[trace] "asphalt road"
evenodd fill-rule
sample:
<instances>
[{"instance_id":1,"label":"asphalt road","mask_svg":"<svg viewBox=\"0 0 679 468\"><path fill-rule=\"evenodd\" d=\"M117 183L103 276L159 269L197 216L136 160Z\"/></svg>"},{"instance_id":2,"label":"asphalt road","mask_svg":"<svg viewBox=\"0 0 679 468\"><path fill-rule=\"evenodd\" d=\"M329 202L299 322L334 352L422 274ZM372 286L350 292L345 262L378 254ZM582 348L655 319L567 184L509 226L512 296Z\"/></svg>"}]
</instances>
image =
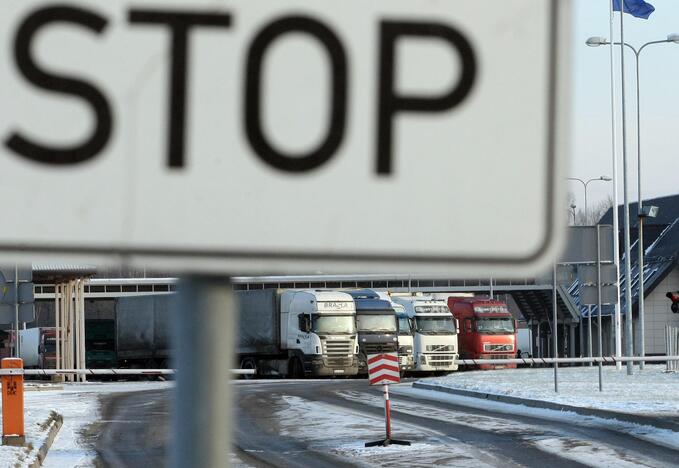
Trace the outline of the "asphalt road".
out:
<instances>
[{"instance_id":1,"label":"asphalt road","mask_svg":"<svg viewBox=\"0 0 679 468\"><path fill-rule=\"evenodd\" d=\"M633 436L611 425L573 424L530 416L511 415L483 409L484 401L480 400L472 407L434 401L392 392L393 437L412 441L412 447L364 448L364 443L384 436L382 393L379 388L370 388L364 380L271 381L241 381L236 384L237 415L234 427L234 444L230 455L233 466L284 466L288 467L361 466L427 466L431 465L480 467L485 466L534 466L538 467L609 466L676 466L679 451ZM152 391L102 396L102 419L96 444L99 466L163 466L169 431L168 391Z\"/></svg>"}]
</instances>

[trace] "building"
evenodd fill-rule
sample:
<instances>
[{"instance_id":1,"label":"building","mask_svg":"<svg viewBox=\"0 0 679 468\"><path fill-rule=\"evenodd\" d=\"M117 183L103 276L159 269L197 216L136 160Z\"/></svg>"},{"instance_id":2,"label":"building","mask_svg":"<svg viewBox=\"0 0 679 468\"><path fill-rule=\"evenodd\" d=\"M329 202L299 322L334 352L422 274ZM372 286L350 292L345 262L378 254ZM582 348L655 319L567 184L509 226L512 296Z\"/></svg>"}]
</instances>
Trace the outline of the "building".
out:
<instances>
[{"instance_id":1,"label":"building","mask_svg":"<svg viewBox=\"0 0 679 468\"><path fill-rule=\"evenodd\" d=\"M659 209L656 218L645 218L643 232L643 240L645 252L644 267L644 288L645 346L646 354L665 354L665 325L679 326L679 314L673 314L670 309L670 302L666 295L667 291L679 291L679 194L644 200L644 206L656 205ZM639 354L639 329L638 310L639 300L638 228L637 203L632 203L630 207L631 233L630 239L631 251L632 306L634 320L635 354ZM621 250L621 277L620 277L622 309L623 315L625 310L625 285L623 255L623 206L618 206L619 222L619 234ZM600 220L600 224L612 224L612 208ZM603 309L604 315L611 316L612 306Z\"/></svg>"}]
</instances>

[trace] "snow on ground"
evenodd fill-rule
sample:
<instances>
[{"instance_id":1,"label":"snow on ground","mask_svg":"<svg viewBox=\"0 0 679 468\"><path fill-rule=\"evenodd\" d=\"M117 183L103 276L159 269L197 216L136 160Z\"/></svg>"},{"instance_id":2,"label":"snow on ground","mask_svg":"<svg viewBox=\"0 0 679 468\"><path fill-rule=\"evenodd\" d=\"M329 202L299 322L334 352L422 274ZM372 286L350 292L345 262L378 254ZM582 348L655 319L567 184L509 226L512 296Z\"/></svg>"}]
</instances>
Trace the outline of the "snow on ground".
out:
<instances>
[{"instance_id":1,"label":"snow on ground","mask_svg":"<svg viewBox=\"0 0 679 468\"><path fill-rule=\"evenodd\" d=\"M413 415L442 421L497 434L506 434L522 439L524 444L555 455L594 467L663 466L639 454L633 453L607 446L598 442L585 439L572 433L568 429L570 425L565 425L563 431L521 422L508 418L471 414L461 411L447 410L440 407L411 401L405 403L392 400L392 410ZM382 397L358 392L344 391L337 394L349 400L380 407L384 404ZM420 396L424 395L436 397L440 392L415 389ZM407 386L398 386L399 391L391 391L396 394L405 392L400 389Z\"/></svg>"},{"instance_id":2,"label":"snow on ground","mask_svg":"<svg viewBox=\"0 0 679 468\"><path fill-rule=\"evenodd\" d=\"M613 366L603 366L603 392L598 391L598 367L560 367L558 371L559 381L559 394L554 392L553 368L536 368L459 372L450 374L444 377L423 379L422 382L447 387L493 394L548 401L569 405L630 413L669 416L679 416L679 373L665 373L665 365L648 365L642 372L635 366L635 375L627 376L625 366L619 371Z\"/></svg>"},{"instance_id":3,"label":"snow on ground","mask_svg":"<svg viewBox=\"0 0 679 468\"><path fill-rule=\"evenodd\" d=\"M118 382L114 383L92 382L93 383L35 384L30 383L25 386L38 391L25 391L25 427L27 443L31 443L36 450L44 441L47 435L46 431L41 431L39 425L47 419L52 410L63 416L63 424L48 453L43 466L48 467L81 466L92 466L97 452L88 446L81 436L86 427L99 419L98 395L105 393L126 392L166 388L172 384L165 382ZM0 467L15 467L23 449L4 446L0 446ZM17 466L25 466L34 460L35 450L30 457L25 457Z\"/></svg>"},{"instance_id":4,"label":"snow on ground","mask_svg":"<svg viewBox=\"0 0 679 468\"><path fill-rule=\"evenodd\" d=\"M413 388L409 384L391 386L390 392L396 395L400 394L429 400L514 415L519 415L538 418L563 423L567 428L567 425L592 427L604 430L612 430L630 435L646 441L673 449L679 449L679 433L669 430L612 419L605 419L592 416L584 416L573 412L529 407L522 405L512 404L476 398L455 395L432 390Z\"/></svg>"},{"instance_id":5,"label":"snow on ground","mask_svg":"<svg viewBox=\"0 0 679 468\"><path fill-rule=\"evenodd\" d=\"M407 467L437 465L479 468L487 466L497 466L499 460L491 454L471 448L457 440L426 428L394 421L393 438L411 441L412 446L364 447L364 443L384 438L384 419L328 404L308 400L294 396L282 395L275 413L278 420L280 435L294 437L308 444L310 449L334 454L343 458L350 458L368 466L402 466Z\"/></svg>"}]
</instances>

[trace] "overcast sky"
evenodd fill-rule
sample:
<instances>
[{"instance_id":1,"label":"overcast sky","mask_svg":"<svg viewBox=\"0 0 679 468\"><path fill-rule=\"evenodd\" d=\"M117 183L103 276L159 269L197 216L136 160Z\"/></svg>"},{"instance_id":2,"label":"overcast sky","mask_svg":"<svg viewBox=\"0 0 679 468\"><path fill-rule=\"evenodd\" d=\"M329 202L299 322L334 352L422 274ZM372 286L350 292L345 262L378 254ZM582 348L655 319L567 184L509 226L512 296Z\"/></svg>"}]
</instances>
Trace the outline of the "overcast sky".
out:
<instances>
[{"instance_id":1,"label":"overcast sky","mask_svg":"<svg viewBox=\"0 0 679 468\"><path fill-rule=\"evenodd\" d=\"M572 159L569 176L587 180L602 175L612 175L610 80L609 52L607 45L592 49L584 44L589 36L609 36L608 0L574 0L573 59L574 96L572 114ZM665 43L646 47L640 58L642 185L643 198L679 193L679 44ZM650 41L664 39L671 33L679 33L679 0L648 0L657 9L648 20L638 19L628 14L624 15L624 41L636 47ZM637 199L636 81L633 54L629 51L625 56L627 108L627 153L630 166L630 202ZM588 187L588 207L612 193L612 182L591 182ZM568 188L575 196L579 210L583 207L583 188L579 182L568 182ZM618 136L619 170L622 175L621 131L619 127ZM616 67L616 88L620 91L620 63ZM615 40L619 40L619 17L616 12L616 27ZM620 178L619 203L622 203L622 179ZM621 113L620 100L617 101L617 114Z\"/></svg>"}]
</instances>

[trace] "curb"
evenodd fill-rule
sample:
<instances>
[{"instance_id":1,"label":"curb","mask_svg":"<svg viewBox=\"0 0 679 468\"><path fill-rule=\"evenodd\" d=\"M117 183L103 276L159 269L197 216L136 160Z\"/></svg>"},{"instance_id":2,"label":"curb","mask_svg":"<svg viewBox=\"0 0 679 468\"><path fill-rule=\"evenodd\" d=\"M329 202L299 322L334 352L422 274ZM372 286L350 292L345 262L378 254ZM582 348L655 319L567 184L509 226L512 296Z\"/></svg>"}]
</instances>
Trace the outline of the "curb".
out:
<instances>
[{"instance_id":1,"label":"curb","mask_svg":"<svg viewBox=\"0 0 679 468\"><path fill-rule=\"evenodd\" d=\"M544 401L489 393L466 390L419 382L414 382L412 386L416 388L435 391L462 396L517 405L523 405L529 407L547 409L564 412L571 412L586 416L590 416L642 425L679 432L679 423L656 417L629 413L625 413L599 409L580 407Z\"/></svg>"},{"instance_id":2,"label":"curb","mask_svg":"<svg viewBox=\"0 0 679 468\"><path fill-rule=\"evenodd\" d=\"M37 451L34 462L28 465L31 468L40 468L54 440L63 424L63 416L53 411L52 411L43 425L48 425L49 427L48 433L46 439Z\"/></svg>"}]
</instances>

